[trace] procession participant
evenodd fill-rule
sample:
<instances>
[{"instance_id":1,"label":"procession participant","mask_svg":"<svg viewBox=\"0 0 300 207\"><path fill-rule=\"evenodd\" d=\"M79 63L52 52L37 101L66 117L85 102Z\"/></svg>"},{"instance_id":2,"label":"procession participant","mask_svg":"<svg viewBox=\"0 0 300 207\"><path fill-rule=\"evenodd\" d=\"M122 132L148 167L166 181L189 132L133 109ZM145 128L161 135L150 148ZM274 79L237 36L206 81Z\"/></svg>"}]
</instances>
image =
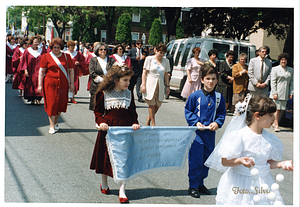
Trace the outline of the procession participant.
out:
<instances>
[{"instance_id":1,"label":"procession participant","mask_svg":"<svg viewBox=\"0 0 300 207\"><path fill-rule=\"evenodd\" d=\"M209 129L202 128L196 131L196 137L189 151L189 187L188 192L192 197L199 198L201 193L208 195L212 193L204 186L204 180L208 175L209 168L204 165L206 160L214 149L215 145L215 131L220 128L221 128L224 123L226 115L225 101L223 95L214 90L218 80L217 78L218 74L217 70L208 65L205 65L202 72L202 76L201 80L203 84L203 88L191 94L186 102L185 111L185 117L189 126L206 127Z\"/></svg>"},{"instance_id":2,"label":"procession participant","mask_svg":"<svg viewBox=\"0 0 300 207\"><path fill-rule=\"evenodd\" d=\"M19 96L23 96L24 85L26 80L25 74L19 69L20 61L25 51L28 47L28 38L26 37L22 39L20 43L20 47L16 49L12 58L13 69L14 75L14 79L12 87L14 89L19 89L20 91Z\"/></svg>"},{"instance_id":3,"label":"procession participant","mask_svg":"<svg viewBox=\"0 0 300 207\"><path fill-rule=\"evenodd\" d=\"M38 36L34 36L29 39L29 45L31 45L24 53L22 58L20 62L20 70L25 74L26 80L24 86L24 99L27 99L31 104L35 104L40 105L43 94L39 92L38 91L38 79L40 64L41 58L44 53L43 52L42 48L38 48L39 42Z\"/></svg>"},{"instance_id":4,"label":"procession participant","mask_svg":"<svg viewBox=\"0 0 300 207\"><path fill-rule=\"evenodd\" d=\"M93 44L85 44L88 46L86 46L84 55L86 64L86 71L84 75L89 75L88 83L87 84L87 91L90 91L91 81L91 77L89 71L89 67L90 59L94 57L97 57L94 52L94 49L97 44L101 42L96 42Z\"/></svg>"},{"instance_id":5,"label":"procession participant","mask_svg":"<svg viewBox=\"0 0 300 207\"><path fill-rule=\"evenodd\" d=\"M95 170L96 173L102 174L102 181L100 185L100 191L104 194L110 194L110 190L108 186L107 178L108 176L113 177L113 174L109 156L106 144L106 132L110 126L132 126L133 130L138 130L140 127L138 123L137 114L133 96L131 91L128 88L133 71L125 65L123 66L114 65L108 72L103 81L100 83L96 97L96 103L94 112L96 124L100 127L100 131L98 133L91 162L90 169ZM130 203L125 193L125 184L123 181L120 186L119 195L119 203Z\"/></svg>"},{"instance_id":6,"label":"procession participant","mask_svg":"<svg viewBox=\"0 0 300 207\"><path fill-rule=\"evenodd\" d=\"M112 55L109 57L116 59L114 60L118 62L122 65L123 64L127 65L131 70L132 68L132 66L130 58L126 55L124 54L125 50L125 47L121 44L117 45L113 50L113 55Z\"/></svg>"},{"instance_id":7,"label":"procession participant","mask_svg":"<svg viewBox=\"0 0 300 207\"><path fill-rule=\"evenodd\" d=\"M283 204L283 201L279 191L273 188L274 181L270 173L270 169L282 168L284 170L293 171L292 160L285 161L281 161L283 153L283 146L279 138L265 130L265 128L270 128L274 120L274 113L276 110L276 104L264 94L259 94L252 98L248 95L243 103L238 104L236 110L237 114L227 126L224 135L212 154L207 161L212 168L225 172L221 178L217 190L216 205L251 205L260 204L273 205L275 202ZM264 189L266 193L258 191ZM287 162L291 166L286 166ZM238 190L240 190L246 193L242 193Z\"/></svg>"},{"instance_id":8,"label":"procession participant","mask_svg":"<svg viewBox=\"0 0 300 207\"><path fill-rule=\"evenodd\" d=\"M69 54L62 53L61 50L65 46L61 38L53 38L49 46L52 52L44 54L41 59L38 82L38 91L41 92L43 91L44 97L44 102L45 110L48 116L50 125L49 129L49 133L52 134L59 130L57 122L61 112L66 112L67 108L68 100L68 90L74 91L74 76L73 63L71 58Z\"/></svg>"},{"instance_id":9,"label":"procession participant","mask_svg":"<svg viewBox=\"0 0 300 207\"><path fill-rule=\"evenodd\" d=\"M71 57L73 62L74 74L74 91L73 96L70 100L72 103L77 104L74 97L77 93L79 90L79 76L81 72L80 71L86 70L85 58L84 57L79 51L75 51L75 42L73 41L69 41L67 42L67 46L68 50L65 53L69 54Z\"/></svg>"},{"instance_id":10,"label":"procession participant","mask_svg":"<svg viewBox=\"0 0 300 207\"><path fill-rule=\"evenodd\" d=\"M6 77L6 81L4 82L8 82L12 83L13 76L12 61L13 54L17 47L17 45L15 43L15 38L13 36L9 36L7 39L6 48L6 69L5 73Z\"/></svg>"},{"instance_id":11,"label":"procession participant","mask_svg":"<svg viewBox=\"0 0 300 207\"><path fill-rule=\"evenodd\" d=\"M112 66L115 61L113 58L107 57L109 50L108 51L108 46L104 43L97 43L94 48L94 53L97 57L90 58L89 69L91 79L90 94L91 94L90 101L89 109L93 111L95 107L95 99L98 88L104 77Z\"/></svg>"},{"instance_id":12,"label":"procession participant","mask_svg":"<svg viewBox=\"0 0 300 207\"><path fill-rule=\"evenodd\" d=\"M143 68L142 78L141 91L144 95L146 103L149 105L149 115L147 118L146 126L151 126L156 126L155 119L155 115L162 103L164 98L165 88L166 83L167 90L166 94L168 95L170 93L170 89L168 72L170 71L170 67L169 60L163 57L167 51L167 47L162 44L156 47L156 54L153 56L147 56Z\"/></svg>"}]
</instances>

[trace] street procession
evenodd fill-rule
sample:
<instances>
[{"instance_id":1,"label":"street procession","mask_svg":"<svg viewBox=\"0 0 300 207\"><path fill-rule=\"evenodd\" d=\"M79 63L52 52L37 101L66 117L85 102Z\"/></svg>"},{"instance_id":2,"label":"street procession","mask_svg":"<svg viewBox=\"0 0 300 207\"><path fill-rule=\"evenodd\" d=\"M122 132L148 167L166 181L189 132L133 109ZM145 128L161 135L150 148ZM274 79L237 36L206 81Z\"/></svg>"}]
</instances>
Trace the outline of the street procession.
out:
<instances>
[{"instance_id":1,"label":"street procession","mask_svg":"<svg viewBox=\"0 0 300 207\"><path fill-rule=\"evenodd\" d=\"M299 89L296 52L295 41L298 30L294 28L298 21L298 8L286 7L197 7L81 6L14 6L6 6L6 40L5 71L4 148L4 204L19 203L61 203L69 205L80 203L104 205L111 204L196 205L299 205L299 149L297 113L294 117L294 106L298 100L297 93Z\"/></svg>"}]
</instances>

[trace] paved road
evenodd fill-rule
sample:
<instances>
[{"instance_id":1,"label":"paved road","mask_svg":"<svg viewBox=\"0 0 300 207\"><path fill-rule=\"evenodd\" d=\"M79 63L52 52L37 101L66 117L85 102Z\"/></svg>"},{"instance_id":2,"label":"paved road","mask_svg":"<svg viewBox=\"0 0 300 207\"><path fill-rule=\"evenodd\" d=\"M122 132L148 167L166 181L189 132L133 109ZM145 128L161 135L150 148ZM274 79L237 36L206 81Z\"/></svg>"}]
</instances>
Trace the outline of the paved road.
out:
<instances>
[{"instance_id":1,"label":"paved road","mask_svg":"<svg viewBox=\"0 0 300 207\"><path fill-rule=\"evenodd\" d=\"M93 171L89 170L89 166L97 133L95 126L93 113L88 110L89 98L86 89L87 77L81 77L81 88L76 98L78 105L69 104L67 113L63 114L59 120L60 131L54 135L48 134L48 119L43 106L31 105L18 96L18 91L11 89L11 84L6 84L5 97L5 181L4 202L12 202L55 203L118 203L118 185L109 178L109 184L111 191L111 195L104 195L99 192L100 175L96 175ZM205 184L213 193L208 196L204 195L199 199L191 198L187 192L188 184L187 165L182 170L147 174L137 178L127 184L127 194L132 204L215 204L216 187L222 174L211 169ZM157 115L157 126L186 126L183 111L185 102L174 96L170 96L169 100L165 100ZM273 179L279 172L285 176L285 180L280 186L281 193L286 204L293 204L293 173L280 170L272 170ZM278 135L283 143L285 149L283 159L292 159L293 151L293 130L285 127ZM137 108L140 124L144 126L148 111L147 106L137 102ZM217 141L219 141L225 127L217 131ZM231 116L226 116L226 125L231 120Z\"/></svg>"}]
</instances>

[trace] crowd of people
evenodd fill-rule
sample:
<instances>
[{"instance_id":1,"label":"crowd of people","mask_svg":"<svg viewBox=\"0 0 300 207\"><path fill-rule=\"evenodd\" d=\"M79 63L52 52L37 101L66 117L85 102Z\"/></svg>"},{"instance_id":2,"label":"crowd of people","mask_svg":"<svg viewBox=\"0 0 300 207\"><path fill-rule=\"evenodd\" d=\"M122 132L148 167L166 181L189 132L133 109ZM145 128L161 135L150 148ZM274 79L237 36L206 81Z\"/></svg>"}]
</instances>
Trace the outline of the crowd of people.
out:
<instances>
[{"instance_id":1,"label":"crowd of people","mask_svg":"<svg viewBox=\"0 0 300 207\"><path fill-rule=\"evenodd\" d=\"M137 40L134 48L126 51L127 47L122 44L116 45L111 52L106 43L96 42L85 47L79 47L75 41L67 41L66 48L62 38L54 38L48 45L37 35L30 38L20 39L20 44L16 44L13 36L7 37L6 52L6 82L13 82L12 88L20 90L20 94L32 104L40 105L43 97L45 110L49 119L49 134L55 134L59 129L57 122L61 112L66 112L68 102L76 104L75 96L79 89L79 76L89 75L87 89L90 94L90 102L89 109L94 112L96 123L100 129L98 133L90 168L97 173L102 174L100 189L103 194L110 194L106 176L113 177L109 156L106 145L105 136L109 126L131 126L135 131L140 129L135 106L133 90L135 85L138 102L147 102L149 114L146 121L147 126L156 126L155 115L162 104L163 100L170 92L170 80L173 63L173 58L166 57L167 49L166 45L162 44L155 46L152 54L143 49L143 40ZM234 105L246 99L249 92L252 96L251 100L246 106L246 123L248 128L244 129L249 134L253 133L260 134L267 139L271 136L263 130L274 122L274 130L279 132L278 121L281 110L285 110L286 101L293 97L293 69L287 66L288 54L283 53L278 56L279 65L272 69L272 62L266 57L268 48L263 46L258 49L258 56L254 58L246 66L247 54L243 53L239 54L237 63L234 63L235 53L231 51L226 52L226 61L218 61L218 51L212 49L208 53L209 60L205 62L199 56L201 49L197 47L193 49L194 57L187 61L187 79L181 94L187 101L185 105L185 115L188 125L200 127L196 133L196 137L189 151L189 193L192 197L199 198L201 193L210 194L209 190L204 186L204 180L208 174L209 167L205 166L205 162L213 151L215 146L215 131L223 125L226 115ZM225 142L227 148L233 150L219 151L222 156L222 165L229 167L243 166L248 168L257 164L263 165L267 163L273 168L282 168L286 170L293 170L284 166L284 162L276 162L277 158L281 158L280 149L282 148L277 137L272 137L271 147L260 162L249 161L249 156L244 149L237 149L243 141L243 131L238 131L235 144ZM224 191L224 195L217 197L217 202L222 204L228 202L225 193L226 189L234 179L226 179L222 177L218 189ZM119 194L120 203L129 203L125 191L125 183L121 183ZM251 204L248 197L238 198L237 204L246 203ZM251 148L249 153L254 157L260 156L257 152ZM237 186L246 178L241 176ZM231 170L228 175L236 175ZM233 197L229 192L228 197ZM277 153L273 149L279 149Z\"/></svg>"}]
</instances>

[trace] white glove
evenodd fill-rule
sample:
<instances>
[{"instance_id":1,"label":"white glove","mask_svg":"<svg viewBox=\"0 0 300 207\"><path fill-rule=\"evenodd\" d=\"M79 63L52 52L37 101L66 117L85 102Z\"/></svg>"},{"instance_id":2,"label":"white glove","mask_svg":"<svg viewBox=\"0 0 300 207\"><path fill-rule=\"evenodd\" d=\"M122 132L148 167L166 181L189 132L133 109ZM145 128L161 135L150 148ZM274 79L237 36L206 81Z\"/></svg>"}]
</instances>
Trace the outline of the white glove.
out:
<instances>
[{"instance_id":1,"label":"white glove","mask_svg":"<svg viewBox=\"0 0 300 207\"><path fill-rule=\"evenodd\" d=\"M92 80L96 83L99 83L103 81L103 78L101 76L98 76Z\"/></svg>"}]
</instances>

